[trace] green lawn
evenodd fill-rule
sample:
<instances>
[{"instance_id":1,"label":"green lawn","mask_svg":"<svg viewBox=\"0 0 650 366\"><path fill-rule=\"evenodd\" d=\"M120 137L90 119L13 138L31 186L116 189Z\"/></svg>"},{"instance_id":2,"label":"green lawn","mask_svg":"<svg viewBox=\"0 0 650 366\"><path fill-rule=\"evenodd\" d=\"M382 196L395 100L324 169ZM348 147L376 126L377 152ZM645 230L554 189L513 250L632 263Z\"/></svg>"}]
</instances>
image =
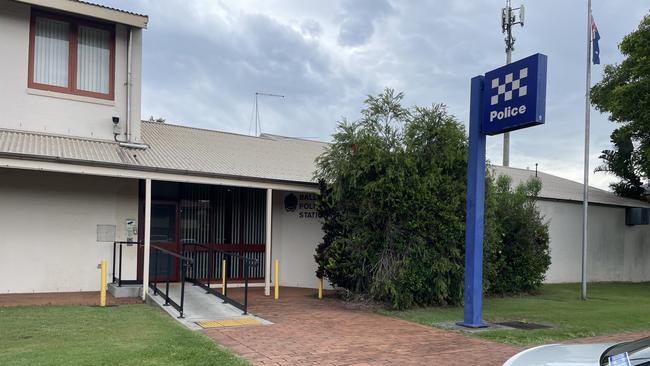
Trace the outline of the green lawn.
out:
<instances>
[{"instance_id":1,"label":"green lawn","mask_svg":"<svg viewBox=\"0 0 650 366\"><path fill-rule=\"evenodd\" d=\"M580 301L580 284L561 284L545 285L538 296L528 296L485 299L483 315L485 321L492 322L514 320L543 323L553 325L553 329L531 330L498 330L479 332L475 336L516 345L529 345L555 342L569 339L629 331L650 330L650 283L600 283L588 285L589 301ZM431 326L445 322L462 320L463 311L461 307L449 308L432 307L403 311L382 311L384 314Z\"/></svg>"},{"instance_id":2,"label":"green lawn","mask_svg":"<svg viewBox=\"0 0 650 366\"><path fill-rule=\"evenodd\" d=\"M67 306L0 308L0 365L6 366L15 365L161 365L249 365L217 345L200 333L188 330L160 310L152 306L142 304L103 308L95 307Z\"/></svg>"}]
</instances>

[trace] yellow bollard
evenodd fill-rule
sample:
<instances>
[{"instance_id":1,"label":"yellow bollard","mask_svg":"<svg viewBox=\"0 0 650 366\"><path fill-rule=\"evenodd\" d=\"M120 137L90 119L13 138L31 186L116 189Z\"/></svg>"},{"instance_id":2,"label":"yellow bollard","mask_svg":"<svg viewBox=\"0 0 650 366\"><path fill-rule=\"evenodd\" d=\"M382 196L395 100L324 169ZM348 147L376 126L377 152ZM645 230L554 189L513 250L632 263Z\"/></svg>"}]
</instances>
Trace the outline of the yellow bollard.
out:
<instances>
[{"instance_id":1,"label":"yellow bollard","mask_svg":"<svg viewBox=\"0 0 650 366\"><path fill-rule=\"evenodd\" d=\"M106 261L102 259L101 264L101 270L100 291L100 306L105 308L106 304L106 274L107 268Z\"/></svg>"},{"instance_id":2,"label":"yellow bollard","mask_svg":"<svg viewBox=\"0 0 650 366\"><path fill-rule=\"evenodd\" d=\"M323 297L323 279L321 276L319 279L318 297L320 299L324 298Z\"/></svg>"},{"instance_id":3,"label":"yellow bollard","mask_svg":"<svg viewBox=\"0 0 650 366\"><path fill-rule=\"evenodd\" d=\"M278 300L279 298L279 261L277 258L275 261L275 270L274 285L274 289L275 291L274 296L275 300Z\"/></svg>"},{"instance_id":4,"label":"yellow bollard","mask_svg":"<svg viewBox=\"0 0 650 366\"><path fill-rule=\"evenodd\" d=\"M226 262L225 258L222 262L222 293L225 297L226 293Z\"/></svg>"}]
</instances>

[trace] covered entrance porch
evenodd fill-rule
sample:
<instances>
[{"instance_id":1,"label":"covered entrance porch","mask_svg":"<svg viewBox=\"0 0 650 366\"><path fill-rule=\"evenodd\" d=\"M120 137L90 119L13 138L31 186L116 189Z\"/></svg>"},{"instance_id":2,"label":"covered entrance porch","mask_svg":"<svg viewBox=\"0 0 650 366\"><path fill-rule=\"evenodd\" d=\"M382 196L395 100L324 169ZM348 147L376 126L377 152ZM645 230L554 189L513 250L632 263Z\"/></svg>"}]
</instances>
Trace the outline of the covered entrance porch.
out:
<instances>
[{"instance_id":1,"label":"covered entrance porch","mask_svg":"<svg viewBox=\"0 0 650 366\"><path fill-rule=\"evenodd\" d=\"M313 255L315 246L322 236L314 204L304 202L315 199L314 192L243 186L144 179L139 183L139 221L137 255L137 277L135 281L124 280L121 274L117 282L142 284L147 291L142 291L142 299L159 294L182 314L187 308L184 286L191 285L200 287L246 313L248 287L262 287L266 296L270 295L274 279L278 278L278 283L301 284L305 287L317 288L319 281L315 278ZM243 296L230 295L228 290L242 286ZM277 259L282 263L277 277L272 262ZM121 265L121 254L115 261ZM116 243L117 248L129 243ZM116 272L123 273L119 267Z\"/></svg>"}]
</instances>

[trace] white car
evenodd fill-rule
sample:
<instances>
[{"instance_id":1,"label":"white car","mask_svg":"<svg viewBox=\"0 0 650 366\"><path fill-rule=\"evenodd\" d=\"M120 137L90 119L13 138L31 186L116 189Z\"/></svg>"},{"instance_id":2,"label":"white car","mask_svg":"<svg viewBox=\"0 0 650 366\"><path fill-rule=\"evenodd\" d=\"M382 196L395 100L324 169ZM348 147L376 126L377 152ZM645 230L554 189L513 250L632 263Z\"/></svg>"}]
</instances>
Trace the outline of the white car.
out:
<instances>
[{"instance_id":1,"label":"white car","mask_svg":"<svg viewBox=\"0 0 650 366\"><path fill-rule=\"evenodd\" d=\"M612 344L556 344L540 346L523 351L515 355L503 364L503 366L639 366L643 365L650 366L650 337L634 341Z\"/></svg>"}]
</instances>

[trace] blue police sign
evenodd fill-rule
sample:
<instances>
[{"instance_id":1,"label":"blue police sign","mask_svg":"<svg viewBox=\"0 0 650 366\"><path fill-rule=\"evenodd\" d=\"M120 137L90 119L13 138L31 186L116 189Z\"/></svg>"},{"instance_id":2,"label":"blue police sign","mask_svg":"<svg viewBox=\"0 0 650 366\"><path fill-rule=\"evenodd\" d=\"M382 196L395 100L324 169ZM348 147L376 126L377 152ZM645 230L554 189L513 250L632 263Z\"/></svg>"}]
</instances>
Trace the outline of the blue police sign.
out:
<instances>
[{"instance_id":1,"label":"blue police sign","mask_svg":"<svg viewBox=\"0 0 650 366\"><path fill-rule=\"evenodd\" d=\"M516 62L472 78L471 85L467 186L465 251L464 302L464 318L460 325L473 328L485 327L482 321L482 287L485 182L486 164L486 136L501 133L544 123L545 113L546 73L547 57L539 53Z\"/></svg>"},{"instance_id":2,"label":"blue police sign","mask_svg":"<svg viewBox=\"0 0 650 366\"><path fill-rule=\"evenodd\" d=\"M547 57L541 54L536 54L491 71L485 73L483 98L484 108L482 119L482 133L492 135L536 125L543 124L545 119L545 105Z\"/></svg>"}]
</instances>

